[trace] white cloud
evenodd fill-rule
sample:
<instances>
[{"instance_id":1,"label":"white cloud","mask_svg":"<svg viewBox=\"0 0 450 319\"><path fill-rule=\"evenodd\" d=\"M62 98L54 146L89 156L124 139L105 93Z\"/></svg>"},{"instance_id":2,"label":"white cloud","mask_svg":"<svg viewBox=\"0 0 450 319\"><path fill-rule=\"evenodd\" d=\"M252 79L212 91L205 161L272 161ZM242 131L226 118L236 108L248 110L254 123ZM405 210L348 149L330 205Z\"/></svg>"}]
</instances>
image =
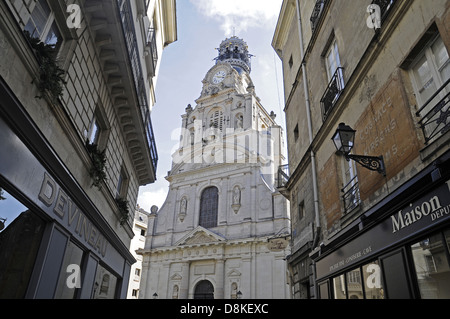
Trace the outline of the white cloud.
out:
<instances>
[{"instance_id":1,"label":"white cloud","mask_svg":"<svg viewBox=\"0 0 450 319\"><path fill-rule=\"evenodd\" d=\"M237 33L244 32L253 27L263 27L267 25L271 26L276 21L280 11L282 0L190 0L193 5L203 14L206 16L214 19L221 23L220 27L224 32L227 37L233 33L233 29L234 27Z\"/></svg>"},{"instance_id":2,"label":"white cloud","mask_svg":"<svg viewBox=\"0 0 450 319\"><path fill-rule=\"evenodd\" d=\"M154 191L144 190L140 192L138 199L138 203L145 211L150 212L151 207L155 205L159 208L161 208L165 201L167 196L168 190L168 188L161 188Z\"/></svg>"}]
</instances>

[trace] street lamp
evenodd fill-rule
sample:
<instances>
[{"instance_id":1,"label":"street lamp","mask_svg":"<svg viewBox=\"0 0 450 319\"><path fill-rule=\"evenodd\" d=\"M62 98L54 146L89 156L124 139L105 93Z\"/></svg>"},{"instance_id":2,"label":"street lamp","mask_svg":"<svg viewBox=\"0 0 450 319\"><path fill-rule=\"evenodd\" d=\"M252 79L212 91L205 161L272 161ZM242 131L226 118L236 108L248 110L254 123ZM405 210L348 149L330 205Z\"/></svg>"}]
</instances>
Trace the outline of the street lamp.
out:
<instances>
[{"instance_id":1,"label":"street lamp","mask_svg":"<svg viewBox=\"0 0 450 319\"><path fill-rule=\"evenodd\" d=\"M242 295L243 295L241 291L239 290L237 293L237 299L242 299Z\"/></svg>"},{"instance_id":2,"label":"street lamp","mask_svg":"<svg viewBox=\"0 0 450 319\"><path fill-rule=\"evenodd\" d=\"M356 133L352 128L344 123L340 123L338 128L332 139L338 152L344 155L348 161L353 160L369 170L376 171L386 177L386 173L385 166L383 156L376 157L372 156L366 156L356 155L350 154L354 146L354 142Z\"/></svg>"},{"instance_id":3,"label":"street lamp","mask_svg":"<svg viewBox=\"0 0 450 319\"><path fill-rule=\"evenodd\" d=\"M157 299L158 298L158 294L155 292L153 295L153 299Z\"/></svg>"}]
</instances>

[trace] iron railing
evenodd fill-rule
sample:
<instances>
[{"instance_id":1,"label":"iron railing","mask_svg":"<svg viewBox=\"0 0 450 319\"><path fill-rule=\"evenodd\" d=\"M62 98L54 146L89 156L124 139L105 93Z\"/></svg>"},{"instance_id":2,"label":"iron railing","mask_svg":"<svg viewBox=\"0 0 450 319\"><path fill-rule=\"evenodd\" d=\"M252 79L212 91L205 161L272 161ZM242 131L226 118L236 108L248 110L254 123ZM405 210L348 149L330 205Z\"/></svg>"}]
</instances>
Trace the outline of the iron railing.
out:
<instances>
[{"instance_id":1,"label":"iron railing","mask_svg":"<svg viewBox=\"0 0 450 319\"><path fill-rule=\"evenodd\" d=\"M347 213L358 207L361 201L360 197L360 193L358 179L356 175L342 190L343 194L342 198L344 203L344 207L345 213Z\"/></svg>"},{"instance_id":2,"label":"iron railing","mask_svg":"<svg viewBox=\"0 0 450 319\"><path fill-rule=\"evenodd\" d=\"M331 80L321 100L321 104L322 110L323 118L324 122L335 105L345 87L343 72L343 68L339 67L336 71Z\"/></svg>"},{"instance_id":3,"label":"iron railing","mask_svg":"<svg viewBox=\"0 0 450 319\"><path fill-rule=\"evenodd\" d=\"M448 79L442 87L436 91L426 103L420 108L416 114L420 118L419 124L424 133L426 145L435 140L446 133L450 130L450 79Z\"/></svg>"},{"instance_id":4,"label":"iron railing","mask_svg":"<svg viewBox=\"0 0 450 319\"><path fill-rule=\"evenodd\" d=\"M396 0L375 0L371 3L379 6L381 10L381 22L382 24L385 20L391 8L395 1Z\"/></svg>"},{"instance_id":5,"label":"iron railing","mask_svg":"<svg viewBox=\"0 0 450 319\"><path fill-rule=\"evenodd\" d=\"M289 165L283 165L279 167L278 171L278 175L277 188L284 188L287 184L290 178Z\"/></svg>"},{"instance_id":6,"label":"iron railing","mask_svg":"<svg viewBox=\"0 0 450 319\"><path fill-rule=\"evenodd\" d=\"M117 0L120 16L122 23L122 27L126 43L135 86L137 96L143 122L145 128L145 132L155 174L157 169L158 156L156 148L156 144L150 116L150 109L147 96L143 72L137 43L137 39L130 0Z\"/></svg>"},{"instance_id":7,"label":"iron railing","mask_svg":"<svg viewBox=\"0 0 450 319\"><path fill-rule=\"evenodd\" d=\"M155 75L158 58L158 54L156 42L156 33L154 28L150 26L147 32L147 37L146 44L148 48L149 48L151 52L150 52L152 59L151 58L152 64L152 75Z\"/></svg>"}]
</instances>

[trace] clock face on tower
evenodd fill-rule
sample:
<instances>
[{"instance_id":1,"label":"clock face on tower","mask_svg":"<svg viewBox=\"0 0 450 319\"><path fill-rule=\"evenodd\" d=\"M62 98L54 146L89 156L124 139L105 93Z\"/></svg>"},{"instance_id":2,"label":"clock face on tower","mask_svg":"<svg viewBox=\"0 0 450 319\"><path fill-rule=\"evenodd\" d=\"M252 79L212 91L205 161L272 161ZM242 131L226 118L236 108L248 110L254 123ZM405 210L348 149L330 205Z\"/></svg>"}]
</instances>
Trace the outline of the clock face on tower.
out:
<instances>
[{"instance_id":1,"label":"clock face on tower","mask_svg":"<svg viewBox=\"0 0 450 319\"><path fill-rule=\"evenodd\" d=\"M222 70L220 71L219 71L213 76L212 81L214 84L218 84L222 82L225 78L226 76L226 72Z\"/></svg>"}]
</instances>

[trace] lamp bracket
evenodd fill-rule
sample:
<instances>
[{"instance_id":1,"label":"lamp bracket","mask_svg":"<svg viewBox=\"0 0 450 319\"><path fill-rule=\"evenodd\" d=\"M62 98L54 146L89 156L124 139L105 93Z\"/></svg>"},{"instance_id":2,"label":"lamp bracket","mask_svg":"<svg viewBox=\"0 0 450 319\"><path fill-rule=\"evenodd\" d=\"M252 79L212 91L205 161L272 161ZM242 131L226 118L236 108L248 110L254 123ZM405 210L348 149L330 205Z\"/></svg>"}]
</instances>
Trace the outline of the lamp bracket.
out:
<instances>
[{"instance_id":1,"label":"lamp bracket","mask_svg":"<svg viewBox=\"0 0 450 319\"><path fill-rule=\"evenodd\" d=\"M386 172L385 167L384 160L383 156L376 157L370 156L364 156L358 155L348 154L346 155L345 155L347 160L352 160L358 163L369 170L376 171L384 176L386 176Z\"/></svg>"}]
</instances>

